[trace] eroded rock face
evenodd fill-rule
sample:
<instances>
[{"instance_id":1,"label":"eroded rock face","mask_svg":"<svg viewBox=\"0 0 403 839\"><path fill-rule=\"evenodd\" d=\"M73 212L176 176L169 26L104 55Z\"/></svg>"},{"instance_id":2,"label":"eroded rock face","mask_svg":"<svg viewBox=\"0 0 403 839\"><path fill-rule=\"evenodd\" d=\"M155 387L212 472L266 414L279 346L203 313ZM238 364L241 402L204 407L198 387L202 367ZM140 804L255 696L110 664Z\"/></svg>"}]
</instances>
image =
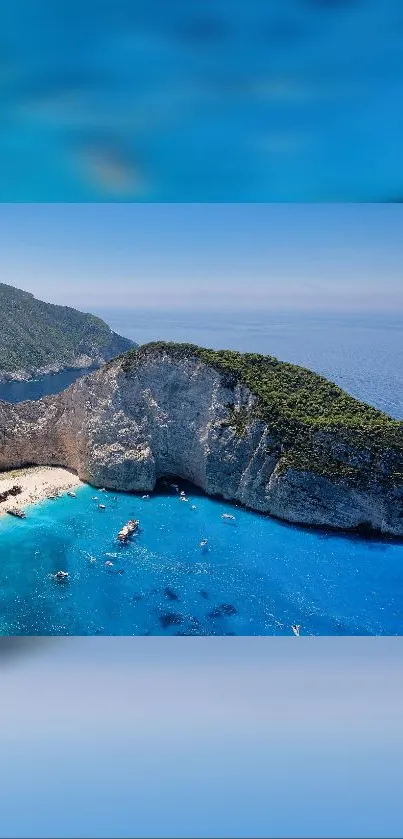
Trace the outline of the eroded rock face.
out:
<instances>
[{"instance_id":1,"label":"eroded rock face","mask_svg":"<svg viewBox=\"0 0 403 839\"><path fill-rule=\"evenodd\" d=\"M382 463L372 482L360 488L341 478L335 479L285 465L281 441L265 422L255 420L245 423L241 430L230 425L232 410L241 408L252 409L256 398L245 386L230 386L221 373L197 358L176 359L163 352L155 352L144 359L128 374L118 359L90 376L78 380L61 394L38 401L17 404L0 403L0 470L11 469L29 463L67 466L75 470L81 479L94 485L129 491L151 491L160 477L174 475L190 481L210 494L241 502L249 508L274 515L291 522L342 528L365 526L394 535L403 535L403 489L379 478L382 470L403 469L403 463ZM317 443L335 453L342 445L333 435L325 435ZM357 466L366 453L340 450L337 456L349 458Z\"/></svg>"}]
</instances>

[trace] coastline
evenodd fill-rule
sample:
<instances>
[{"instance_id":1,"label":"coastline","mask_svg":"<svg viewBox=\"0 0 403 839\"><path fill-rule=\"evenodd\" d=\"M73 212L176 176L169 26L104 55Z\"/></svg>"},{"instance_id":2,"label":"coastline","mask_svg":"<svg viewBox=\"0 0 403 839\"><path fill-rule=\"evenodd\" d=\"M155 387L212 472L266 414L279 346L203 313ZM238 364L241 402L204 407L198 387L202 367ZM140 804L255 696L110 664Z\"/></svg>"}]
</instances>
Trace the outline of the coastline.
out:
<instances>
[{"instance_id":1,"label":"coastline","mask_svg":"<svg viewBox=\"0 0 403 839\"><path fill-rule=\"evenodd\" d=\"M45 499L50 495L76 488L84 485L75 473L63 467L34 466L4 472L0 472L0 493L9 490L14 484L21 485L22 491L19 495L8 497L5 501L0 503L0 517L12 508L23 509L30 505Z\"/></svg>"},{"instance_id":2,"label":"coastline","mask_svg":"<svg viewBox=\"0 0 403 839\"><path fill-rule=\"evenodd\" d=\"M99 357L95 358L83 355L65 364L56 362L39 368L29 368L11 371L0 370L0 384L15 382L30 382L48 375L57 375L64 372L72 370L80 370L92 367L98 369L106 363L105 359Z\"/></svg>"}]
</instances>

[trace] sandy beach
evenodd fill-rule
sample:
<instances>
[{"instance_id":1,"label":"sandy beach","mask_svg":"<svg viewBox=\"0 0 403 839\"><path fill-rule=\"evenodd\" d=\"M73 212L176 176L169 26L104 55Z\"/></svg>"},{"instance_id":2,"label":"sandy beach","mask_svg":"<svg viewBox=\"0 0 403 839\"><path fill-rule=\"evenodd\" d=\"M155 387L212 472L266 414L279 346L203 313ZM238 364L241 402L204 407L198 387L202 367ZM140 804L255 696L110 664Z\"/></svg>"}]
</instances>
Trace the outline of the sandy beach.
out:
<instances>
[{"instance_id":1,"label":"sandy beach","mask_svg":"<svg viewBox=\"0 0 403 839\"><path fill-rule=\"evenodd\" d=\"M82 485L82 483L76 474L67 469L60 467L37 466L4 472L0 472L0 493L10 489L14 485L20 485L23 491L18 495L9 497L4 501L0 503L0 516L6 513L8 509L13 508L24 509L30 504L37 502L51 495L66 491Z\"/></svg>"}]
</instances>

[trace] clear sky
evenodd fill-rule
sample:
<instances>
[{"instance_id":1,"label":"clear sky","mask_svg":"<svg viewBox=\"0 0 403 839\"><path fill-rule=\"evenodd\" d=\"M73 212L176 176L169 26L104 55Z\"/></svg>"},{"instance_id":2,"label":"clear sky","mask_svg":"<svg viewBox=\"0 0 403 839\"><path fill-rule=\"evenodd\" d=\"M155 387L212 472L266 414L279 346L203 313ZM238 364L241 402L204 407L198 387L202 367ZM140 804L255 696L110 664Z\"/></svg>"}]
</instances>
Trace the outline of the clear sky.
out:
<instances>
[{"instance_id":1,"label":"clear sky","mask_svg":"<svg viewBox=\"0 0 403 839\"><path fill-rule=\"evenodd\" d=\"M0 280L31 291L39 298L90 310L104 308L207 309L322 309L338 311L403 311L403 205L397 204L60 204L0 204Z\"/></svg>"}]
</instances>

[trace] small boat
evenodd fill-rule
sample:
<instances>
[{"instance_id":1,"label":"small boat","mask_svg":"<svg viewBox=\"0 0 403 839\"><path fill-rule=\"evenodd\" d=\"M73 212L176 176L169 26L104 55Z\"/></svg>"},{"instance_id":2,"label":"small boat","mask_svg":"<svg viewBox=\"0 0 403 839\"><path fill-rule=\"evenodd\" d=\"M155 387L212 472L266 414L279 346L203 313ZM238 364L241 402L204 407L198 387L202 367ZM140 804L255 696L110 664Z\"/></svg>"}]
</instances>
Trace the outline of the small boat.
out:
<instances>
[{"instance_id":1,"label":"small boat","mask_svg":"<svg viewBox=\"0 0 403 839\"><path fill-rule=\"evenodd\" d=\"M94 501L98 501L99 500L98 496L96 496L92 497L93 502Z\"/></svg>"},{"instance_id":2,"label":"small boat","mask_svg":"<svg viewBox=\"0 0 403 839\"><path fill-rule=\"evenodd\" d=\"M298 637L300 634L300 625L294 624L291 626L292 632L293 630L294 635Z\"/></svg>"},{"instance_id":3,"label":"small boat","mask_svg":"<svg viewBox=\"0 0 403 839\"><path fill-rule=\"evenodd\" d=\"M57 496L53 494L51 494L46 497L50 500L56 500Z\"/></svg>"},{"instance_id":4,"label":"small boat","mask_svg":"<svg viewBox=\"0 0 403 839\"><path fill-rule=\"evenodd\" d=\"M227 513L223 513L225 514L222 514L221 518L225 520L230 520L235 521L235 516L231 514Z\"/></svg>"},{"instance_id":5,"label":"small boat","mask_svg":"<svg viewBox=\"0 0 403 839\"><path fill-rule=\"evenodd\" d=\"M26 518L26 516L25 512L17 508L11 508L6 511L8 514L21 519Z\"/></svg>"},{"instance_id":6,"label":"small boat","mask_svg":"<svg viewBox=\"0 0 403 839\"><path fill-rule=\"evenodd\" d=\"M200 545L200 546L202 549L206 547L208 543L208 539L206 538L205 538L201 540Z\"/></svg>"},{"instance_id":7,"label":"small boat","mask_svg":"<svg viewBox=\"0 0 403 839\"><path fill-rule=\"evenodd\" d=\"M96 557L92 556L89 557L89 561L92 565L93 564L96 562Z\"/></svg>"},{"instance_id":8,"label":"small boat","mask_svg":"<svg viewBox=\"0 0 403 839\"><path fill-rule=\"evenodd\" d=\"M112 561L108 560L105 563L105 567L113 567L113 565Z\"/></svg>"},{"instance_id":9,"label":"small boat","mask_svg":"<svg viewBox=\"0 0 403 839\"><path fill-rule=\"evenodd\" d=\"M99 504L98 507L100 509L106 509L106 505L102 504Z\"/></svg>"},{"instance_id":10,"label":"small boat","mask_svg":"<svg viewBox=\"0 0 403 839\"><path fill-rule=\"evenodd\" d=\"M100 488L99 492L100 491L101 492L105 492L107 491L106 488Z\"/></svg>"},{"instance_id":11,"label":"small boat","mask_svg":"<svg viewBox=\"0 0 403 839\"><path fill-rule=\"evenodd\" d=\"M68 491L67 494L70 497L75 498L76 496L76 494L74 492L70 491Z\"/></svg>"},{"instance_id":12,"label":"small boat","mask_svg":"<svg viewBox=\"0 0 403 839\"><path fill-rule=\"evenodd\" d=\"M194 505L191 505L190 509L192 510L196 510L197 509L196 505L192 504Z\"/></svg>"},{"instance_id":13,"label":"small boat","mask_svg":"<svg viewBox=\"0 0 403 839\"><path fill-rule=\"evenodd\" d=\"M183 497L186 495L185 491L182 490L180 493L180 496Z\"/></svg>"},{"instance_id":14,"label":"small boat","mask_svg":"<svg viewBox=\"0 0 403 839\"><path fill-rule=\"evenodd\" d=\"M150 498L149 494L146 494L142 496L142 498L143 500L148 499Z\"/></svg>"},{"instance_id":15,"label":"small boat","mask_svg":"<svg viewBox=\"0 0 403 839\"><path fill-rule=\"evenodd\" d=\"M59 570L59 571L55 573L54 578L57 580L61 581L61 580L65 581L67 580L69 576L68 572L61 570Z\"/></svg>"}]
</instances>

